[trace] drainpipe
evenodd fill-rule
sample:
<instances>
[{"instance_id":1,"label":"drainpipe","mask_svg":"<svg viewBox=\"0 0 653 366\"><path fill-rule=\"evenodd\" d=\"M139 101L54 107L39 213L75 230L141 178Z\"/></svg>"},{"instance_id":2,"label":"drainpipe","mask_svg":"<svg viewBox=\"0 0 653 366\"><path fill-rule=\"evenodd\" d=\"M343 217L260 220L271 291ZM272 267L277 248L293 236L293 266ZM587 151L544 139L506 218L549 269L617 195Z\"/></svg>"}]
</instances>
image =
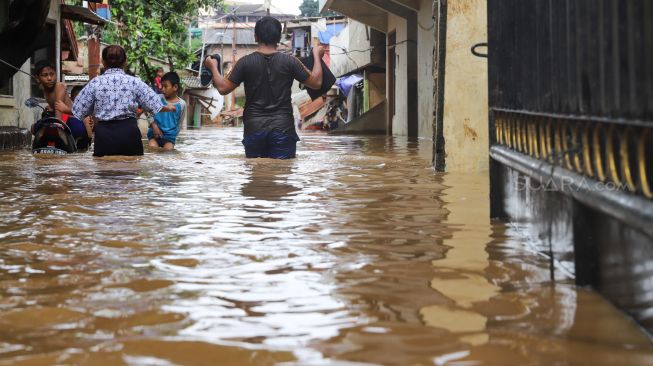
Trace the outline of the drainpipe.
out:
<instances>
[{"instance_id":1,"label":"drainpipe","mask_svg":"<svg viewBox=\"0 0 653 366\"><path fill-rule=\"evenodd\" d=\"M447 29L447 0L436 0L435 4L438 16L437 18L436 61L436 75L435 92L435 108L434 145L434 151L433 164L437 172L444 172L446 167L445 156L446 155L444 133L444 104L446 47Z\"/></svg>"},{"instance_id":2,"label":"drainpipe","mask_svg":"<svg viewBox=\"0 0 653 366\"><path fill-rule=\"evenodd\" d=\"M407 62L408 66L407 75L407 84L408 88L407 93L407 104L408 118L407 123L408 137L416 139L419 135L419 117L418 72L418 20L416 12L412 11L406 19L407 29Z\"/></svg>"},{"instance_id":3,"label":"drainpipe","mask_svg":"<svg viewBox=\"0 0 653 366\"><path fill-rule=\"evenodd\" d=\"M89 81L96 77L100 74L100 67L101 63L100 56L100 32L97 26L93 26L93 30L89 36L88 41L88 51L89 67L88 66ZM89 2L88 7L91 11L96 12L97 4Z\"/></svg>"}]
</instances>

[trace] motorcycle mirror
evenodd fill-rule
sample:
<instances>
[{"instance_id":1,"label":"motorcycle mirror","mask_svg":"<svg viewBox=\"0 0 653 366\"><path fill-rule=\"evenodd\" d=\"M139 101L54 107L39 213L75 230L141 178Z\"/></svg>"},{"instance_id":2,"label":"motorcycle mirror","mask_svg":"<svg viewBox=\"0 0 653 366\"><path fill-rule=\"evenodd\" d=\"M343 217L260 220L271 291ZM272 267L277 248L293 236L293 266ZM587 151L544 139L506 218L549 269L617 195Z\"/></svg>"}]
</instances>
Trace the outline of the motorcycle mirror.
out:
<instances>
[{"instance_id":1,"label":"motorcycle mirror","mask_svg":"<svg viewBox=\"0 0 653 366\"><path fill-rule=\"evenodd\" d=\"M36 98L32 97L29 97L24 103L26 107L32 108L41 107L39 102Z\"/></svg>"}]
</instances>

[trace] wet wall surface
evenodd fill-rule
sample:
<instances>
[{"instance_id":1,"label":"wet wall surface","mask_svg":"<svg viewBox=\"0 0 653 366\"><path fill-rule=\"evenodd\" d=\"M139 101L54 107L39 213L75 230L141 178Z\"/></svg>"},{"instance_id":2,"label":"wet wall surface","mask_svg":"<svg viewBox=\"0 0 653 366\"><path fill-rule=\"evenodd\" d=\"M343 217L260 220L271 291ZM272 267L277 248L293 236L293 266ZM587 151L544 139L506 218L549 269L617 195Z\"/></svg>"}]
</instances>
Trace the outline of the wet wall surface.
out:
<instances>
[{"instance_id":1,"label":"wet wall surface","mask_svg":"<svg viewBox=\"0 0 653 366\"><path fill-rule=\"evenodd\" d=\"M503 183L504 207L512 228L520 232L521 236L529 242L529 246L550 259L552 265L551 278L557 279L574 278L576 284L592 287L623 311L635 318L641 326L651 332L653 328L651 275L653 259L652 239L646 234L629 225L629 221L621 221L607 214L591 208L577 201L572 196L559 192L560 187L555 184L544 184L503 165L500 172Z\"/></svg>"},{"instance_id":2,"label":"wet wall surface","mask_svg":"<svg viewBox=\"0 0 653 366\"><path fill-rule=\"evenodd\" d=\"M20 129L16 127L10 127L0 126L0 150L8 150L23 149L29 147L31 143L31 135L29 131L25 129Z\"/></svg>"},{"instance_id":3,"label":"wet wall surface","mask_svg":"<svg viewBox=\"0 0 653 366\"><path fill-rule=\"evenodd\" d=\"M401 138L304 135L294 161L245 160L240 141L241 130L206 129L181 136L177 153L149 153L139 158L92 158L89 154L39 159L26 152L0 152L0 365L369 365L648 365L653 363L653 349L649 337L632 321L593 291L576 287L568 275L551 281L549 261L523 234L523 228L489 220L488 177L484 174L435 174L429 163L433 147L427 142L409 142Z\"/></svg>"}]
</instances>

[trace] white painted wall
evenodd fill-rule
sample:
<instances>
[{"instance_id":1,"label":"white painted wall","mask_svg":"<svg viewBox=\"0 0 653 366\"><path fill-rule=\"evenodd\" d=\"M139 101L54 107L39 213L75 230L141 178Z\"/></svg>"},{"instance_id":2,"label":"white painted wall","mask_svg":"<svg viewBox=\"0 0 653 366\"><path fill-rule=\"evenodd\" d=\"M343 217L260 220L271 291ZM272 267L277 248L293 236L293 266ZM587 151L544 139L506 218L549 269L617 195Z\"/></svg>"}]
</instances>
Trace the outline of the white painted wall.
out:
<instances>
[{"instance_id":1,"label":"white painted wall","mask_svg":"<svg viewBox=\"0 0 653 366\"><path fill-rule=\"evenodd\" d=\"M363 24L352 19L348 19L348 24L338 36L332 38L330 43L331 63L330 69L336 77L338 77L370 63L371 61L370 40L369 40L367 27ZM365 52L350 52L356 51L368 50ZM344 50L350 51L346 55Z\"/></svg>"},{"instance_id":2,"label":"white painted wall","mask_svg":"<svg viewBox=\"0 0 653 366\"><path fill-rule=\"evenodd\" d=\"M433 18L433 0L421 0L418 16L418 95L419 99L418 122L418 134L420 138L433 139L434 106L433 89L434 85L433 70L435 41L435 21Z\"/></svg>"},{"instance_id":3,"label":"white painted wall","mask_svg":"<svg viewBox=\"0 0 653 366\"><path fill-rule=\"evenodd\" d=\"M433 90L434 83L433 72L433 54L435 45L434 26L434 21L432 17L432 0L421 0L421 9L418 13L418 99L418 137L432 140L433 134L434 107ZM403 43L396 46L397 57L396 70L396 85L395 94L397 99L395 116L391 117L393 134L401 136L407 135L407 107L406 103L407 85L407 44ZM390 14L388 18L389 26L389 33L396 30L398 44L406 40L407 31L405 19Z\"/></svg>"},{"instance_id":4,"label":"white painted wall","mask_svg":"<svg viewBox=\"0 0 653 366\"><path fill-rule=\"evenodd\" d=\"M407 122L407 105L406 101L407 89L407 44L401 42L407 40L407 33L406 20L390 14L388 17L388 33L396 32L396 37L397 45L395 49L396 55L395 82L395 96L396 100L395 115L389 117L391 120L393 135L404 136L408 135ZM393 70L388 70L389 74ZM389 95L388 90L386 95Z\"/></svg>"},{"instance_id":5,"label":"white painted wall","mask_svg":"<svg viewBox=\"0 0 653 366\"><path fill-rule=\"evenodd\" d=\"M0 126L12 126L24 128L28 128L36 120L35 112L23 106L25 101L30 95L30 77L21 73L17 73L13 78L13 97L0 96ZM30 73L30 64L29 59L21 68L22 71Z\"/></svg>"}]
</instances>

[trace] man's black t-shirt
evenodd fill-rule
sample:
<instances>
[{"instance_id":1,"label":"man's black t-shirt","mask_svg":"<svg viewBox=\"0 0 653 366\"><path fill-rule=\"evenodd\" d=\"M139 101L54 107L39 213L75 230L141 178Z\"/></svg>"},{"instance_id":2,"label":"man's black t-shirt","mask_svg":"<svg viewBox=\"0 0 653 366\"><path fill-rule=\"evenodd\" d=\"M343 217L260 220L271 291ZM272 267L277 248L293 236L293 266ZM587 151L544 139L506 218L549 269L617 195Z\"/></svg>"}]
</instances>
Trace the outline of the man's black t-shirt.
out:
<instances>
[{"instance_id":1,"label":"man's black t-shirt","mask_svg":"<svg viewBox=\"0 0 653 366\"><path fill-rule=\"evenodd\" d=\"M291 88L294 80L304 82L311 76L308 70L295 56L284 54L279 52L267 55L259 52L255 52L240 59L226 78L238 86L244 82L246 98L244 115L245 129L250 131L268 127L278 129L283 126L285 130L289 121L293 127L293 111L291 97Z\"/></svg>"}]
</instances>

